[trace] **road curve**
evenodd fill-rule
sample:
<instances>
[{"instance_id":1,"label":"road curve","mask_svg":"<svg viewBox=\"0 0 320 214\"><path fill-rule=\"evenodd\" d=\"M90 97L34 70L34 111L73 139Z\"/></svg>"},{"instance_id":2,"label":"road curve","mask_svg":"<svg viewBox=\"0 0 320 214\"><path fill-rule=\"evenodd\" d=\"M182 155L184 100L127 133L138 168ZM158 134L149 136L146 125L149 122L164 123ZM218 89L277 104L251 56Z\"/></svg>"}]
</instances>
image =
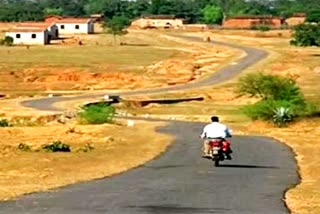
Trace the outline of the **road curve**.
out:
<instances>
[{"instance_id":1,"label":"road curve","mask_svg":"<svg viewBox=\"0 0 320 214\"><path fill-rule=\"evenodd\" d=\"M165 127L159 128L160 132L170 134L176 137L175 142L166 153L154 160L140 167L118 175L107 178L74 185L59 189L53 192L37 193L22 197L14 201L0 203L0 213L25 214L56 214L60 213L73 214L139 214L143 213L158 214L162 213L175 214L183 213L198 214L218 213L235 214L280 214L289 212L282 199L285 190L299 182L296 165L292 152L288 147L269 138L254 136L237 136L232 140L234 152L232 161L226 162L219 168L213 167L213 163L199 157L200 145L198 137L203 124L197 123L174 121ZM188 88L214 84L231 78L245 68L263 57L267 54L256 49L240 47L249 54L236 65L223 69L210 78L184 86L169 87L181 90ZM24 105L37 108L41 110L56 110L51 105L55 102L65 98L56 97L52 99L47 99L24 103ZM166 89L152 89L151 92L159 92ZM148 93L144 89L142 93Z\"/></svg>"},{"instance_id":2,"label":"road curve","mask_svg":"<svg viewBox=\"0 0 320 214\"><path fill-rule=\"evenodd\" d=\"M238 60L236 64L231 64L223 68L216 72L212 75L207 78L197 81L186 84L159 88L150 89L134 90L117 93L117 95L133 95L142 94L163 93L173 91L180 91L197 88L201 87L214 85L231 79L240 73L248 67L267 57L268 53L266 51L250 47L246 47L238 45L225 43L226 42L212 42L212 44L217 44L239 49L245 52L247 55ZM60 111L62 110L52 105L57 102L65 101L82 98L93 98L101 96L106 94L106 92L102 93L101 92L87 95L82 95L74 97L61 97L43 98L35 100L30 100L22 102L25 107L29 107L47 111ZM189 37L183 36L182 38L194 41L201 41L198 37Z\"/></svg>"}]
</instances>

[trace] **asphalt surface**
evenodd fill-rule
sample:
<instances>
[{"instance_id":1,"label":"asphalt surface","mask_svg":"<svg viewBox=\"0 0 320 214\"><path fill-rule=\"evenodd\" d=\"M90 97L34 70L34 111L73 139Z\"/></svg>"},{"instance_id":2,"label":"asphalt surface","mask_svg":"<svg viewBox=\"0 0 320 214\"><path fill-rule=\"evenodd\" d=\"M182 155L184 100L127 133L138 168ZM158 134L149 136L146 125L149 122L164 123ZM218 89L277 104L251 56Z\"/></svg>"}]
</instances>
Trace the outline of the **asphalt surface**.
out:
<instances>
[{"instance_id":1,"label":"asphalt surface","mask_svg":"<svg viewBox=\"0 0 320 214\"><path fill-rule=\"evenodd\" d=\"M297 179L295 162L290 149L271 139L258 137L236 137L233 142L234 155L232 161L224 162L221 167L215 168L213 162L200 157L199 152L201 145L197 137L203 124L174 122L159 131L177 136L174 145L162 156L140 167L119 175L104 179L74 185L51 192L33 194L11 202L0 203L0 213L27 214L116 214L181 214L207 214L211 213L232 214L280 214L288 212L282 200L283 192L287 187L296 183Z\"/></svg>"},{"instance_id":2,"label":"asphalt surface","mask_svg":"<svg viewBox=\"0 0 320 214\"><path fill-rule=\"evenodd\" d=\"M280 214L289 212L282 199L285 190L299 182L296 165L292 151L288 147L269 138L254 136L235 136L232 141L234 153L233 160L223 162L221 167L216 168L211 161L201 158L200 153L201 141L198 137L204 124L187 122L177 122L170 122L168 126L160 128L160 132L170 134L176 137L175 143L170 147L166 153L142 166L124 173L107 178L73 185L49 192L33 194L21 197L14 201L0 203L0 213L25 214L56 214L60 213L73 214L139 214L143 213L158 214L163 213L174 214L187 213L194 214L217 213L240 214ZM228 70L223 69L213 76L200 82L180 86L170 87L181 90L188 88L214 84L231 78L248 66L263 58L267 54L256 49L246 48L248 56L239 61L237 65L232 65ZM26 102L23 104L41 110L52 110L61 111L50 106L56 101L60 101L63 97ZM153 89L152 91L162 92L169 90L165 89ZM157 139L146 139L146 143L151 140ZM139 93L135 91L126 93ZM141 92L146 94L146 89Z\"/></svg>"}]
</instances>

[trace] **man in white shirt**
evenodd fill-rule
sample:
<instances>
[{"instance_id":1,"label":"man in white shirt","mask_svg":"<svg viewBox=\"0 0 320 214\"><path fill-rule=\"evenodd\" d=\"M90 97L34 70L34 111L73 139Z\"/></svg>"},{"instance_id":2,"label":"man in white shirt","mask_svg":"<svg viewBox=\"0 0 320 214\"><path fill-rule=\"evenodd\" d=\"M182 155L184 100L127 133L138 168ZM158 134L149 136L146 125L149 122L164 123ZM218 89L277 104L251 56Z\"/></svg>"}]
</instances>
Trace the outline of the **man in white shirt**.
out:
<instances>
[{"instance_id":1,"label":"man in white shirt","mask_svg":"<svg viewBox=\"0 0 320 214\"><path fill-rule=\"evenodd\" d=\"M211 156L210 155L210 147L211 149L210 143L212 139L219 140L221 140L221 142L225 141L226 136L227 137L231 137L231 133L228 127L225 125L219 122L219 117L215 116L212 116L211 119L212 122L204 127L204 128L200 138L205 139L204 144L204 152L205 157ZM227 159L231 159L230 152L231 154L231 150L230 148L228 152L226 152Z\"/></svg>"}]
</instances>

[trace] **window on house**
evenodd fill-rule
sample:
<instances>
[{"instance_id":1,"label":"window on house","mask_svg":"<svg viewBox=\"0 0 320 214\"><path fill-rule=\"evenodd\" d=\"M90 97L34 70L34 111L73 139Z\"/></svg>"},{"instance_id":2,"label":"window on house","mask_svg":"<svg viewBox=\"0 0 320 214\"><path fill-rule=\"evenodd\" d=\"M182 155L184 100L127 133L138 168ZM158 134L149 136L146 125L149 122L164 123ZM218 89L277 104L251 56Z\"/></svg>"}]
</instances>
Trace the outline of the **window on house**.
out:
<instances>
[{"instance_id":1,"label":"window on house","mask_svg":"<svg viewBox=\"0 0 320 214\"><path fill-rule=\"evenodd\" d=\"M36 37L36 34L32 34L31 37L33 39L37 38Z\"/></svg>"},{"instance_id":2,"label":"window on house","mask_svg":"<svg viewBox=\"0 0 320 214\"><path fill-rule=\"evenodd\" d=\"M17 39L21 38L21 35L20 34L16 34L16 38L19 38Z\"/></svg>"},{"instance_id":3,"label":"window on house","mask_svg":"<svg viewBox=\"0 0 320 214\"><path fill-rule=\"evenodd\" d=\"M61 29L65 29L65 26L63 25L60 26Z\"/></svg>"},{"instance_id":4,"label":"window on house","mask_svg":"<svg viewBox=\"0 0 320 214\"><path fill-rule=\"evenodd\" d=\"M79 25L75 25L75 29L80 29Z\"/></svg>"}]
</instances>

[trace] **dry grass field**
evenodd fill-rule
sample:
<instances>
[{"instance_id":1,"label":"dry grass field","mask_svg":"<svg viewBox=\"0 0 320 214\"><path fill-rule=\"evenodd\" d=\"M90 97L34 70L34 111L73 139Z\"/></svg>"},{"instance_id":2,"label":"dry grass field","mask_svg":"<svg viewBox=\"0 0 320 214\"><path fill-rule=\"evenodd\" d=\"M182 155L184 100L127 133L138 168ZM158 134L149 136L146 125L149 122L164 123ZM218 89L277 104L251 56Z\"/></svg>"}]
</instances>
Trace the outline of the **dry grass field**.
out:
<instances>
[{"instance_id":1,"label":"dry grass field","mask_svg":"<svg viewBox=\"0 0 320 214\"><path fill-rule=\"evenodd\" d=\"M1 163L0 168L0 200L8 200L20 195L32 192L42 191L78 182L101 178L122 172L142 164L152 159L164 151L171 142L169 137L155 132L155 128L164 124L157 123L137 122L134 127L128 127L124 125L77 125L73 124L65 125L61 125L53 124L39 127L24 127L2 128L0 130L1 139L0 142L0 159ZM23 152L17 149L19 144L22 143L29 145L34 150L38 150L43 144L47 144L55 140L59 140L71 146L72 153L49 153L42 151ZM94 147L93 151L84 152L79 149L84 147L87 143ZM145 139L149 139L146 145ZM124 130L126 134L123 135Z\"/></svg>"},{"instance_id":2,"label":"dry grass field","mask_svg":"<svg viewBox=\"0 0 320 214\"><path fill-rule=\"evenodd\" d=\"M137 31L133 31L128 34L116 40L127 45L114 45L113 36L105 34L84 35L62 40L54 41L54 44L46 46L31 46L28 48L24 46L4 47L0 49L0 90L6 93L36 93L42 91L81 90L89 90L150 88L183 83L195 80L204 75L213 68L219 66L221 59L233 56L236 51L225 50L221 47L209 48L204 45L198 47L192 43L182 42L154 32L144 33ZM215 62L205 59L209 57L203 54L217 55L217 59ZM76 43L81 39L82 45ZM206 67L210 63L210 70ZM199 60L194 62L195 57Z\"/></svg>"}]
</instances>

